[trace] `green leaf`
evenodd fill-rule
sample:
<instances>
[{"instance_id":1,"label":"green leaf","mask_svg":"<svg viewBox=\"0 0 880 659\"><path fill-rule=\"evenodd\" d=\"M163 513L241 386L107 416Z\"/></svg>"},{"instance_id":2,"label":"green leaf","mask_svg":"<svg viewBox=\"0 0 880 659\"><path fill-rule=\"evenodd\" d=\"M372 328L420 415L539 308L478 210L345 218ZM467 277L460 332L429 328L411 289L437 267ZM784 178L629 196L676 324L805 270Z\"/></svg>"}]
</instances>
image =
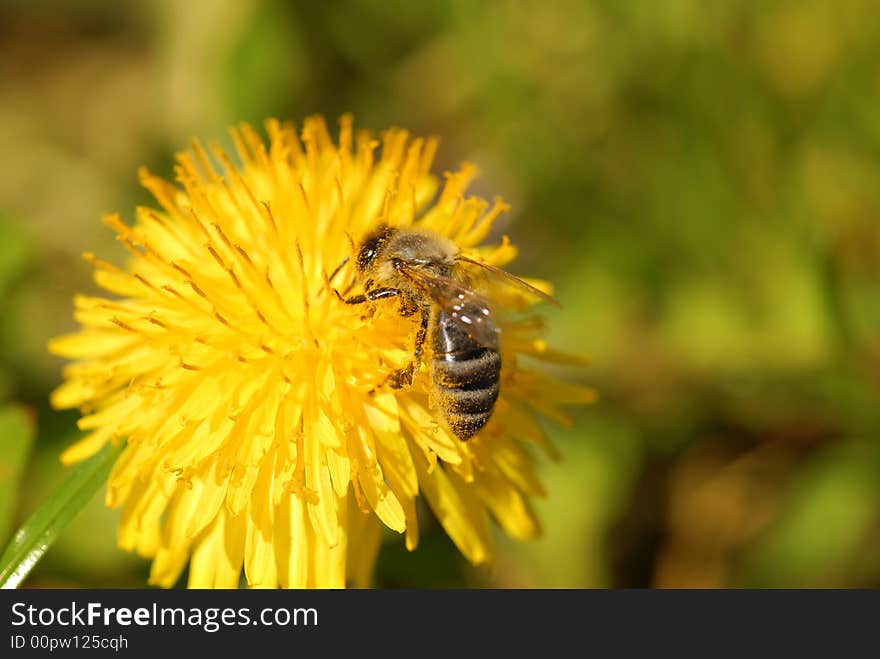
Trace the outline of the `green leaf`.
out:
<instances>
[{"instance_id":1,"label":"green leaf","mask_svg":"<svg viewBox=\"0 0 880 659\"><path fill-rule=\"evenodd\" d=\"M0 540L4 540L11 525L17 500L22 473L33 443L33 425L24 407L8 404L0 408Z\"/></svg>"},{"instance_id":2,"label":"green leaf","mask_svg":"<svg viewBox=\"0 0 880 659\"><path fill-rule=\"evenodd\" d=\"M0 587L6 589L18 587L55 541L59 534L88 502L105 482L113 464L124 447L108 445L95 455L73 468L63 482L42 504L16 533L0 559Z\"/></svg>"}]
</instances>

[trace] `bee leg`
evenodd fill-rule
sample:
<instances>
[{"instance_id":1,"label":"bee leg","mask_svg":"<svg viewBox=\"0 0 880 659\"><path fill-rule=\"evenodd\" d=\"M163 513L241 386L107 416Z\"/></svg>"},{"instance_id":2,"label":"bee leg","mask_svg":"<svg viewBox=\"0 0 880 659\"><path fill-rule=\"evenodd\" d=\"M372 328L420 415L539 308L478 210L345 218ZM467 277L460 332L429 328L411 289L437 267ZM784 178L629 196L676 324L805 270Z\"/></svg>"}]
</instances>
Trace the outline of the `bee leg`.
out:
<instances>
[{"instance_id":1,"label":"bee leg","mask_svg":"<svg viewBox=\"0 0 880 659\"><path fill-rule=\"evenodd\" d=\"M382 299L388 297L392 297L401 295L400 289L383 287L370 290L366 292L366 298L371 301Z\"/></svg>"},{"instance_id":2,"label":"bee leg","mask_svg":"<svg viewBox=\"0 0 880 659\"><path fill-rule=\"evenodd\" d=\"M419 305L408 296L401 296L400 305L398 311L401 316L405 317L409 317L419 310Z\"/></svg>"},{"instance_id":3,"label":"bee leg","mask_svg":"<svg viewBox=\"0 0 880 659\"><path fill-rule=\"evenodd\" d=\"M429 324L430 312L428 308L422 308L421 313L421 323L416 335L413 355L413 359L407 367L400 369L389 375L387 380L392 388L399 389L411 385L416 368L420 361L422 350L426 339Z\"/></svg>"},{"instance_id":4,"label":"bee leg","mask_svg":"<svg viewBox=\"0 0 880 659\"><path fill-rule=\"evenodd\" d=\"M346 304L352 305L361 304L367 301L367 297L365 295L361 294L353 296L347 298L343 298L335 288L334 291L339 299Z\"/></svg>"},{"instance_id":5,"label":"bee leg","mask_svg":"<svg viewBox=\"0 0 880 659\"><path fill-rule=\"evenodd\" d=\"M355 295L348 298L340 298L344 303L353 305L362 303L400 295L402 293L399 289L383 287L369 290L364 294Z\"/></svg>"},{"instance_id":6,"label":"bee leg","mask_svg":"<svg viewBox=\"0 0 880 659\"><path fill-rule=\"evenodd\" d=\"M419 329L416 336L414 351L414 361L418 362L420 359L422 351L427 335L430 316L430 309L423 307L421 311L421 320Z\"/></svg>"}]
</instances>

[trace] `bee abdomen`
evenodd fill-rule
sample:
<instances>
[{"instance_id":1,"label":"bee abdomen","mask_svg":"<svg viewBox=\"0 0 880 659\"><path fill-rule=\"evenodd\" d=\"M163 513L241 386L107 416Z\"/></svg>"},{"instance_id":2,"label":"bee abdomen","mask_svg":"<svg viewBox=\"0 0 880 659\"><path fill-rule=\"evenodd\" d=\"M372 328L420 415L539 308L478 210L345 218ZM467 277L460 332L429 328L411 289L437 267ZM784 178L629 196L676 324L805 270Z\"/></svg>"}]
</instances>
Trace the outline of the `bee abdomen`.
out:
<instances>
[{"instance_id":1,"label":"bee abdomen","mask_svg":"<svg viewBox=\"0 0 880 659\"><path fill-rule=\"evenodd\" d=\"M434 375L437 385L442 388L473 390L479 390L497 386L500 373L500 356L498 352L487 348L477 348L465 354L455 353L439 356L434 361Z\"/></svg>"},{"instance_id":2,"label":"bee abdomen","mask_svg":"<svg viewBox=\"0 0 880 659\"><path fill-rule=\"evenodd\" d=\"M439 388L440 400L440 405L447 413L464 414L480 414L491 413L498 395L498 384L482 389L471 389Z\"/></svg>"},{"instance_id":3,"label":"bee abdomen","mask_svg":"<svg viewBox=\"0 0 880 659\"><path fill-rule=\"evenodd\" d=\"M471 438L475 435L484 427L491 415L491 411L486 413L476 414L449 414L445 415L446 421L450 428L460 440L465 441Z\"/></svg>"},{"instance_id":4,"label":"bee abdomen","mask_svg":"<svg viewBox=\"0 0 880 659\"><path fill-rule=\"evenodd\" d=\"M491 416L499 391L501 360L498 352L488 348L476 347L463 353L449 353L434 360L433 377L439 393L439 406L449 426L459 439L465 440L469 439L482 429Z\"/></svg>"}]
</instances>

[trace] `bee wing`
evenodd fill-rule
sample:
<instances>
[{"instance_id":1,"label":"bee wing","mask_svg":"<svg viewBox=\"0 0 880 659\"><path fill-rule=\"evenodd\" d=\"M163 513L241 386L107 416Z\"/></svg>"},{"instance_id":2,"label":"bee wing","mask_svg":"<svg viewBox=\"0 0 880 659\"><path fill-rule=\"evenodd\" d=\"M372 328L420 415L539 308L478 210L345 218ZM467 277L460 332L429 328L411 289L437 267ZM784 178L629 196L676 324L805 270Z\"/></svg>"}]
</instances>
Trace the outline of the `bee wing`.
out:
<instances>
[{"instance_id":1,"label":"bee wing","mask_svg":"<svg viewBox=\"0 0 880 659\"><path fill-rule=\"evenodd\" d=\"M481 268L496 279L515 286L535 297L541 300L549 303L561 309L561 304L553 297L528 283L516 276L500 268L476 260L460 254L456 258L456 259Z\"/></svg>"},{"instance_id":2,"label":"bee wing","mask_svg":"<svg viewBox=\"0 0 880 659\"><path fill-rule=\"evenodd\" d=\"M403 273L426 291L434 301L450 318L459 328L480 344L487 347L497 347L500 330L492 318L491 305L489 300L453 279L402 263L401 268Z\"/></svg>"}]
</instances>

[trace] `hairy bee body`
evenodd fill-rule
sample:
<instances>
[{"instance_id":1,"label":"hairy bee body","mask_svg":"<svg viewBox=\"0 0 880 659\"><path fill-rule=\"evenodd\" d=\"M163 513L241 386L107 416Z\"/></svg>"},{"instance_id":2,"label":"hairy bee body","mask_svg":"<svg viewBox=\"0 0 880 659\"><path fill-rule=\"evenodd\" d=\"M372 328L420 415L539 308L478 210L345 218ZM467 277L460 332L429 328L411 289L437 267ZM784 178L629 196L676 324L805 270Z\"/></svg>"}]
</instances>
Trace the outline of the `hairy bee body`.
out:
<instances>
[{"instance_id":1,"label":"hairy bee body","mask_svg":"<svg viewBox=\"0 0 880 659\"><path fill-rule=\"evenodd\" d=\"M515 285L535 296L553 301L548 296L508 273L460 254L456 244L438 234L421 229L382 226L364 238L354 258L364 293L342 299L346 304L361 304L393 297L398 300L400 315L411 316L419 312L421 321L416 335L412 361L408 367L391 373L386 380L392 387L401 388L411 384L421 361L423 345L427 342L432 349L431 376L431 395L450 430L461 440L468 440L478 433L490 419L499 395L502 363L499 344L499 329L494 320L490 301L470 288L470 280L463 267L475 267L505 283Z\"/></svg>"},{"instance_id":2,"label":"hairy bee body","mask_svg":"<svg viewBox=\"0 0 880 659\"><path fill-rule=\"evenodd\" d=\"M432 380L437 396L439 408L451 430L463 441L474 436L489 421L498 396L501 371L501 357L497 342L493 345L483 345L477 342L454 322L449 312L438 310L430 327L429 335L433 351Z\"/></svg>"}]
</instances>

